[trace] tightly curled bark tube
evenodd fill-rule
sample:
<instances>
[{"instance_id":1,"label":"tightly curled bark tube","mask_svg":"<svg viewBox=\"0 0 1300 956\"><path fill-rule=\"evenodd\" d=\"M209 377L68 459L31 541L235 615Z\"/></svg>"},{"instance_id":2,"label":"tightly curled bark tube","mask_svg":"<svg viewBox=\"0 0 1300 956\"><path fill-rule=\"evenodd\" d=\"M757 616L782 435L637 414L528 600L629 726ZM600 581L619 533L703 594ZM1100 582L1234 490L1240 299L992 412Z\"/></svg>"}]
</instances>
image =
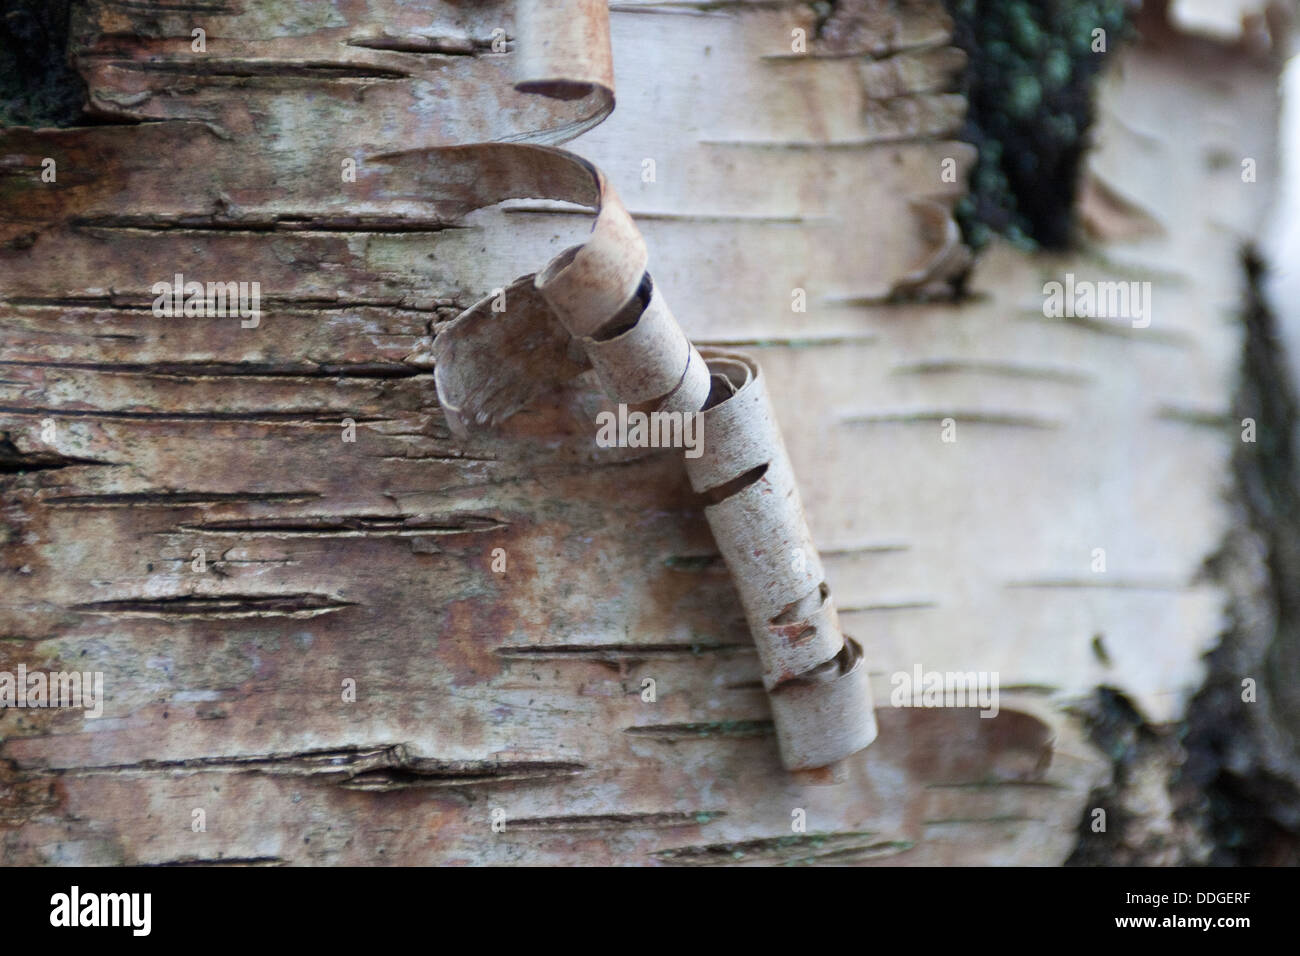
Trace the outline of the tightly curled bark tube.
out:
<instances>
[{"instance_id":1,"label":"tightly curled bark tube","mask_svg":"<svg viewBox=\"0 0 1300 956\"><path fill-rule=\"evenodd\" d=\"M789 770L810 769L833 764L870 744L877 733L872 708L868 673L859 644L846 636L843 649L836 659L797 679L781 685L769 695L783 763Z\"/></svg>"},{"instance_id":2,"label":"tightly curled bark tube","mask_svg":"<svg viewBox=\"0 0 1300 956\"><path fill-rule=\"evenodd\" d=\"M682 332L658 291L654 289L647 304L631 325L604 339L585 338L582 344L607 395L613 400L630 405L652 403L655 411L696 413L706 401L710 388L710 376L704 360ZM642 308L635 299L631 305ZM645 285L651 284L647 275Z\"/></svg>"},{"instance_id":3,"label":"tightly curled bark tube","mask_svg":"<svg viewBox=\"0 0 1300 956\"><path fill-rule=\"evenodd\" d=\"M646 276L645 285L651 286L649 301L632 325L607 338L587 338L582 344L600 380L612 399L634 405L674 395L674 401L661 403L658 410L695 412L701 408L709 393L710 377L703 359L686 337L668 309L659 290ZM639 300L634 300L632 305L640 307Z\"/></svg>"},{"instance_id":4,"label":"tightly curled bark tube","mask_svg":"<svg viewBox=\"0 0 1300 956\"><path fill-rule=\"evenodd\" d=\"M560 254L535 277L524 277L507 288L502 312L489 295L439 331L434 343L435 383L449 422L457 432L497 423L525 406L539 391L593 367L604 390L614 401L702 415L702 457L685 461L692 486L711 500L704 511L735 582L760 657L784 764L793 771L830 765L869 745L876 732L862 649L843 635L801 507L792 471L757 364L745 354L717 351L703 355L687 340L646 271L647 249L628 213L600 171L572 154L533 145L479 144L428 152L436 164L428 182L441 209L457 214L511 198L541 198L581 203L597 210L589 240ZM613 103L605 0L573 0L566 4L521 0L519 7L525 76L516 89L558 98ZM388 156L393 169L401 168L401 156Z\"/></svg>"},{"instance_id":5,"label":"tightly curled bark tube","mask_svg":"<svg viewBox=\"0 0 1300 956\"><path fill-rule=\"evenodd\" d=\"M817 552L811 541L791 469L759 368L750 357L737 353L707 352L705 357L716 380L711 403L703 412L703 456L685 463L694 490L721 498L704 511L736 585L759 653L784 762L788 769L812 768L835 762L871 743L876 733L867 673L859 646L843 637Z\"/></svg>"}]
</instances>

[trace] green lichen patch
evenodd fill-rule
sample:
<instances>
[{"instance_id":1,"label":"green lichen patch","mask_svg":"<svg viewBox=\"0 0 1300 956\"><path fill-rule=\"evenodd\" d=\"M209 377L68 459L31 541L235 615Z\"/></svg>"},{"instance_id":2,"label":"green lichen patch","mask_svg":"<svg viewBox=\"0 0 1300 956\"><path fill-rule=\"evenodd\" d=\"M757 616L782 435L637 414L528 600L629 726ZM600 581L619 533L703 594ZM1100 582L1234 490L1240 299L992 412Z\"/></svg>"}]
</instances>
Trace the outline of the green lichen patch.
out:
<instances>
[{"instance_id":1,"label":"green lichen patch","mask_svg":"<svg viewBox=\"0 0 1300 956\"><path fill-rule=\"evenodd\" d=\"M970 58L960 86L970 105L960 137L978 147L979 159L971 175L969 195L956 207L966 244L978 250L996 233L1025 249L1068 247L1073 234L1073 209L1079 173L1093 116L1092 93L1095 78L1130 29L1123 0L945 0L954 21L954 41Z\"/></svg>"}]
</instances>

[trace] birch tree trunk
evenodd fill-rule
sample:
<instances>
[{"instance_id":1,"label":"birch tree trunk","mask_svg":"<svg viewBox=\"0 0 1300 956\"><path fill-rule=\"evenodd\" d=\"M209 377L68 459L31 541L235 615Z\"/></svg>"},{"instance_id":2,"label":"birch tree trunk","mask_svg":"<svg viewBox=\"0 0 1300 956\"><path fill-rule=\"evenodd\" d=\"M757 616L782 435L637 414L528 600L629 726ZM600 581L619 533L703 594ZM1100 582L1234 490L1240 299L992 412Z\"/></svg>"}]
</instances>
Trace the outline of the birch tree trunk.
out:
<instances>
[{"instance_id":1,"label":"birch tree trunk","mask_svg":"<svg viewBox=\"0 0 1300 956\"><path fill-rule=\"evenodd\" d=\"M874 675L879 739L832 777L809 781L781 769L755 654L730 581L675 453L594 447L591 382L580 378L486 436L454 440L435 399L429 349L443 322L580 239L587 220L553 204L518 202L447 222L419 199L358 195L345 173L397 150L508 138L551 122L545 107L512 105L513 4L342 0L185 6L88 0L71 44L98 126L0 130L0 463L4 472L0 669L103 671L104 717L68 710L0 710L0 849L12 863L1060 863L1111 770L1071 708L1100 684L1119 688L1156 722L1180 716L1220 626L1222 587L1199 573L1230 521L1221 495L1240 428L1227 414L1237 345L1235 247L1269 206L1274 72L1222 48L1136 47L1107 68L1086 210L1098 236L1079 253L1032 256L998 244L977 263L967 300L935 298L968 262L950 217L975 155L955 138L965 103L949 90L963 60L938 0L845 4L829 28L806 3L619 2L610 6L618 109L569 146L605 170L645 234L656 281L695 344L748 346L762 362L845 629L863 645ZM1000 713L890 706L894 675L922 670L997 673ZM1151 319L1046 317L1043 284L1076 280L1150 282ZM262 320L154 315L154 283L186 280L260 282ZM1168 136L1168 117L1191 108L1205 116ZM1258 181L1242 182L1241 159L1258 159Z\"/></svg>"}]
</instances>

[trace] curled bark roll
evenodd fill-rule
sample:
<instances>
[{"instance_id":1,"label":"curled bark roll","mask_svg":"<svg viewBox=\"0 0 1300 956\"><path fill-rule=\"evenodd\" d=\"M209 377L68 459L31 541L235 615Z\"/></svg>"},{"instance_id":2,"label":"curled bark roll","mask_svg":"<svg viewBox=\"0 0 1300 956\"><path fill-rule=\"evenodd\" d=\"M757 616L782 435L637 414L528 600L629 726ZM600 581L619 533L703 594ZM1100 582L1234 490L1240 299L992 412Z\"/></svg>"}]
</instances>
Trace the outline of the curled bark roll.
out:
<instances>
[{"instance_id":1,"label":"curled bark roll","mask_svg":"<svg viewBox=\"0 0 1300 956\"><path fill-rule=\"evenodd\" d=\"M498 294L479 301L438 332L433 346L436 388L449 422L458 433L495 424L527 405L539 392L591 367L609 397L618 402L701 416L701 457L685 459L690 482L708 501L704 512L736 585L760 657L783 762L790 770L826 767L869 745L876 732L862 648L842 635L818 554L806 526L792 470L758 366L748 355L724 351L699 352L686 338L648 272L646 246L622 203L599 170L574 155L552 148L511 144L478 144L383 157L390 167L412 174L442 212L454 215L513 198L561 200L593 207L597 217L588 241L564 251L535 276L524 276ZM572 0L567 5L520 0L519 15L525 74L516 89L565 100L613 98L605 0Z\"/></svg>"},{"instance_id":2,"label":"curled bark roll","mask_svg":"<svg viewBox=\"0 0 1300 956\"><path fill-rule=\"evenodd\" d=\"M440 331L434 343L435 383L448 418L458 432L499 422L527 404L538 390L592 367L606 393L615 401L701 415L703 455L685 462L691 485L709 501L704 512L736 585L760 657L783 762L788 769L809 769L834 763L867 746L876 734L870 691L860 646L842 635L820 561L803 515L794 477L757 362L742 353L697 350L686 338L648 274L630 278L645 262L645 249L627 214L599 172L589 167L593 189L543 197L590 202L598 211L590 241L561 254L538 275L524 277L505 289L503 310L493 309L494 295L481 300ZM520 146L511 154L521 165L582 161L550 149ZM534 182L535 167L501 179L504 184ZM501 199L519 194L508 184Z\"/></svg>"},{"instance_id":3,"label":"curled bark roll","mask_svg":"<svg viewBox=\"0 0 1300 956\"><path fill-rule=\"evenodd\" d=\"M779 687L769 695L783 763L789 770L810 769L834 764L871 743L877 732L872 710L868 673L860 646L851 637L844 637L844 647L834 660Z\"/></svg>"},{"instance_id":4,"label":"curled bark roll","mask_svg":"<svg viewBox=\"0 0 1300 956\"><path fill-rule=\"evenodd\" d=\"M706 517L736 585L763 667L763 682L769 693L783 761L789 769L813 768L834 762L870 744L876 733L868 676L859 645L841 634L833 601L804 517L793 473L757 363L744 354L711 351L705 355L715 385L703 413L703 456L685 463L692 487L713 502L705 507Z\"/></svg>"},{"instance_id":5,"label":"curled bark roll","mask_svg":"<svg viewBox=\"0 0 1300 956\"><path fill-rule=\"evenodd\" d=\"M689 341L672 315L657 288L652 288L646 305L639 295L624 312L636 311L630 328L623 325L619 317L615 317L612 328L602 335L583 340L583 345L601 382L612 399L632 405L663 398L658 410L695 412L701 408L710 391L709 371L702 358ZM654 286L647 275L644 285Z\"/></svg>"},{"instance_id":6,"label":"curled bark roll","mask_svg":"<svg viewBox=\"0 0 1300 956\"><path fill-rule=\"evenodd\" d=\"M512 140L561 144L600 123L614 108L613 64L608 25L608 0L518 0L515 12L517 34L524 39L518 52L516 92L538 94L552 100L571 101L575 105L574 116L568 123L517 136Z\"/></svg>"}]
</instances>

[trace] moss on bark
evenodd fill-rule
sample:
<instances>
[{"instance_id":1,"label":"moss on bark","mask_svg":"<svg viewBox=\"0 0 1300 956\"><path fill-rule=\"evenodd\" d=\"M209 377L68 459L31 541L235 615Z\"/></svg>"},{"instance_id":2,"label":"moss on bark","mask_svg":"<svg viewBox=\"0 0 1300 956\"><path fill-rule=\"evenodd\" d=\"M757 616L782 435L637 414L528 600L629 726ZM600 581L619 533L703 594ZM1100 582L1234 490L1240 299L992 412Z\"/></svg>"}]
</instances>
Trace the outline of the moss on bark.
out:
<instances>
[{"instance_id":1,"label":"moss on bark","mask_svg":"<svg viewBox=\"0 0 1300 956\"><path fill-rule=\"evenodd\" d=\"M954 21L954 41L970 58L960 86L970 105L960 137L978 147L979 158L971 177L969 194L956 210L967 244L978 250L997 233L1023 248L1064 248L1073 236L1073 209L1078 177L1093 118L1092 94L1095 77L1128 29L1124 0L945 0Z\"/></svg>"},{"instance_id":2,"label":"moss on bark","mask_svg":"<svg viewBox=\"0 0 1300 956\"><path fill-rule=\"evenodd\" d=\"M32 126L36 127L73 125L81 118L86 98L84 83L69 63L67 49L72 0L0 0L0 126Z\"/></svg>"}]
</instances>

